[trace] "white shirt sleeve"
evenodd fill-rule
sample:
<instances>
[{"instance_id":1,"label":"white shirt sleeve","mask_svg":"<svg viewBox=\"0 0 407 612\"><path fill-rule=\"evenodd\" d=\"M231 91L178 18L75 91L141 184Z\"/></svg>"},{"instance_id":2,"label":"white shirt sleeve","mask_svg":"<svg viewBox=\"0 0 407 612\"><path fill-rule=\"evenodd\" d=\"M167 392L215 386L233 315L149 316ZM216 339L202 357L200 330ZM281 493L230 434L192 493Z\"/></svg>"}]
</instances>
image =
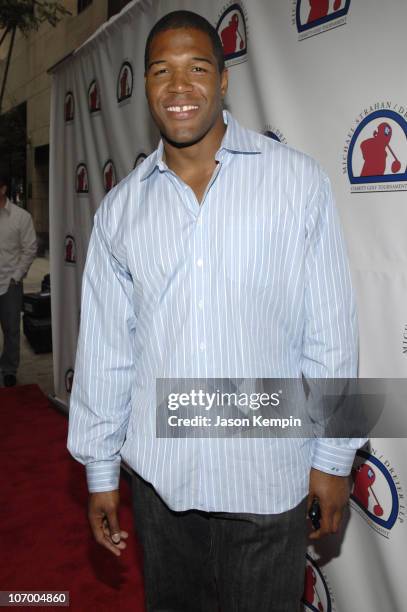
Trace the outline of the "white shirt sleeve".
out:
<instances>
[{"instance_id":1,"label":"white shirt sleeve","mask_svg":"<svg viewBox=\"0 0 407 612\"><path fill-rule=\"evenodd\" d=\"M21 218L20 233L20 244L21 252L18 265L13 275L14 280L18 282L22 280L26 275L37 253L37 246L36 235L31 215L27 213Z\"/></svg>"}]
</instances>

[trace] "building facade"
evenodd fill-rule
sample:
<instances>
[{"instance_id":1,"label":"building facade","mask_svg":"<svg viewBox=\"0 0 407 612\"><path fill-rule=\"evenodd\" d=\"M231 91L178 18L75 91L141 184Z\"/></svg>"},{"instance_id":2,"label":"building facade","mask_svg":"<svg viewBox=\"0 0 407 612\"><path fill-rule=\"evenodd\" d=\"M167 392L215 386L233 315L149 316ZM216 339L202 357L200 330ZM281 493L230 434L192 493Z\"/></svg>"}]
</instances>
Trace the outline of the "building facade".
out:
<instances>
[{"instance_id":1,"label":"building facade","mask_svg":"<svg viewBox=\"0 0 407 612\"><path fill-rule=\"evenodd\" d=\"M41 249L47 249L49 220L49 201L48 197L49 177L49 144L51 77L48 70L77 48L86 40L108 19L119 11L127 4L129 0L65 0L61 3L69 10L70 14L63 17L55 27L47 23L42 24L39 29L26 36L17 31L13 47L2 107L2 119L12 118L11 124L2 120L3 129L9 132L1 153L3 166L11 175L13 183L12 196L31 212L33 217ZM0 78L4 73L11 36L9 33L0 48ZM18 138L20 142L18 153L13 152L14 142ZM17 155L18 163L14 162Z\"/></svg>"}]
</instances>

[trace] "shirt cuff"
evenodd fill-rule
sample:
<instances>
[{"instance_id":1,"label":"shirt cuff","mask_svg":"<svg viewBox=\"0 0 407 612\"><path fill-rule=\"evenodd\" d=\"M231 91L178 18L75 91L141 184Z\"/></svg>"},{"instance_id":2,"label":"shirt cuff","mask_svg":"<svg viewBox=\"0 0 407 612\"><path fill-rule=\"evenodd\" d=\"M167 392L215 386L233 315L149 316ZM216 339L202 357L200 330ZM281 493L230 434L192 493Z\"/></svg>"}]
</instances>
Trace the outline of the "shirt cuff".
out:
<instances>
[{"instance_id":1,"label":"shirt cuff","mask_svg":"<svg viewBox=\"0 0 407 612\"><path fill-rule=\"evenodd\" d=\"M86 472L88 489L90 493L110 491L119 489L120 469L120 464L121 460L120 457L112 461L99 461L90 463L86 465Z\"/></svg>"},{"instance_id":2,"label":"shirt cuff","mask_svg":"<svg viewBox=\"0 0 407 612\"><path fill-rule=\"evenodd\" d=\"M315 442L313 457L311 463L312 467L319 470L332 475L343 476L347 476L350 474L356 453L355 449L345 447L336 445L330 442L327 442L322 439L317 439Z\"/></svg>"},{"instance_id":3,"label":"shirt cuff","mask_svg":"<svg viewBox=\"0 0 407 612\"><path fill-rule=\"evenodd\" d=\"M18 269L12 274L11 278L15 280L16 282L20 282L23 278L24 276L24 272L23 272L19 269Z\"/></svg>"}]
</instances>

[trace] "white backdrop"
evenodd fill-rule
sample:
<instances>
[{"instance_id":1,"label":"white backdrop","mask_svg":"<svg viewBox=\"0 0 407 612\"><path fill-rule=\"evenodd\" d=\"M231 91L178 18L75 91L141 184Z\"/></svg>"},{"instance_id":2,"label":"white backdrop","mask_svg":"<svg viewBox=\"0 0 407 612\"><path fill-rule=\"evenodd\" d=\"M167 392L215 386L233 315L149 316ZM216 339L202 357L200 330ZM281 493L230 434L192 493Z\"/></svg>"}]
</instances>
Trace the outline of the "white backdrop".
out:
<instances>
[{"instance_id":1,"label":"white backdrop","mask_svg":"<svg viewBox=\"0 0 407 612\"><path fill-rule=\"evenodd\" d=\"M226 105L243 125L279 138L284 143L304 151L319 160L331 178L347 240L358 303L361 340L360 375L366 377L407 377L407 242L405 238L407 173L407 95L405 73L407 4L401 0L253 0L222 2L214 0L141 0L129 6L54 70L52 86L50 208L52 300L55 394L68 405L79 325L81 279L94 213L110 185L126 176L137 162L154 149L159 139L150 119L144 95L143 76L144 43L149 30L158 18L173 9L186 8L200 13L217 27L223 42L231 76ZM309 549L304 609L319 611L401 612L407 609L407 583L405 576L407 537L405 523L404 493L407 477L404 440L372 440L370 453L359 453L366 466L356 473L350 513L340 536Z\"/></svg>"}]
</instances>

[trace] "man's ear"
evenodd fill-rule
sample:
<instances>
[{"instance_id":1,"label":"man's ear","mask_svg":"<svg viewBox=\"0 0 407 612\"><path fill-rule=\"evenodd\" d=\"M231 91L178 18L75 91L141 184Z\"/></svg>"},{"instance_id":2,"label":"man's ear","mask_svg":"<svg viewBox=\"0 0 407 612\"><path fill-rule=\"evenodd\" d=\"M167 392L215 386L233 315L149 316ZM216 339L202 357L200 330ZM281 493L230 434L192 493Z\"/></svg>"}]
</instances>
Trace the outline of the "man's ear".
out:
<instances>
[{"instance_id":1,"label":"man's ear","mask_svg":"<svg viewBox=\"0 0 407 612\"><path fill-rule=\"evenodd\" d=\"M228 79L229 75L228 70L229 69L225 68L221 74L221 90L222 98L224 98L227 92L228 86Z\"/></svg>"}]
</instances>

